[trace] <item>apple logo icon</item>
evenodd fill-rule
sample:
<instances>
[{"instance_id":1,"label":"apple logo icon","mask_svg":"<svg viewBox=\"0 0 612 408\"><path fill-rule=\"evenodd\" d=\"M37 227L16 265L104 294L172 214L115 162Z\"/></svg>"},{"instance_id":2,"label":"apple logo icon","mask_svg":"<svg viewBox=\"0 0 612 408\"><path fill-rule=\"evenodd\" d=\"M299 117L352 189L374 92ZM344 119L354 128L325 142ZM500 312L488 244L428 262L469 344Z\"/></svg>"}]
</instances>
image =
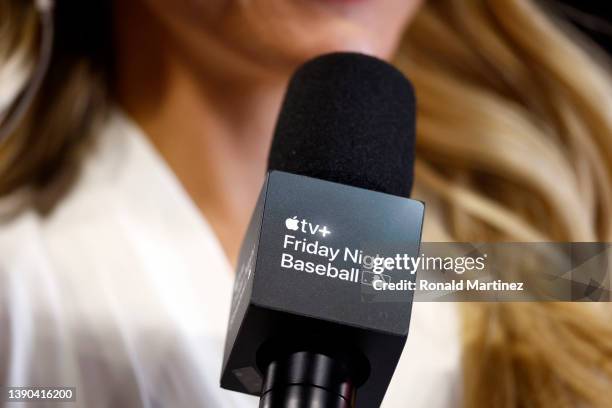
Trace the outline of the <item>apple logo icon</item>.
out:
<instances>
[{"instance_id":1,"label":"apple logo icon","mask_svg":"<svg viewBox=\"0 0 612 408\"><path fill-rule=\"evenodd\" d=\"M298 227L299 221L297 220L297 216L292 217L294 218L287 218L285 222L286 227L287 229L295 231L299 229L299 225Z\"/></svg>"}]
</instances>

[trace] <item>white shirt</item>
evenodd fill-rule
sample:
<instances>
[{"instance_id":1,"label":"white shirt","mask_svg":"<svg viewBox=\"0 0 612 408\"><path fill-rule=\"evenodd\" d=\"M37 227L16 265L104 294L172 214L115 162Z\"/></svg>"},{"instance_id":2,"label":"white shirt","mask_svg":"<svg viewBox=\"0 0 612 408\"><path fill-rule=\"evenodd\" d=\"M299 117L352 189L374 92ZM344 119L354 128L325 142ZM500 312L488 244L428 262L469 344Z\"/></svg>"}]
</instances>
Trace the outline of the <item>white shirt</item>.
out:
<instances>
[{"instance_id":1,"label":"white shirt","mask_svg":"<svg viewBox=\"0 0 612 408\"><path fill-rule=\"evenodd\" d=\"M43 217L31 209L0 223L0 386L76 386L77 403L53 404L52 407L172 407L255 408L259 404L256 398L221 389L219 383L223 346L232 289L233 272L213 231L174 175L138 128L123 113L115 112L106 127L97 136L96 144L85 160L78 182L52 213ZM458 323L453 304L415 303L413 310L409 339L384 403L383 408L456 407L460 388ZM26 403L12 403L4 406L27 407Z\"/></svg>"}]
</instances>

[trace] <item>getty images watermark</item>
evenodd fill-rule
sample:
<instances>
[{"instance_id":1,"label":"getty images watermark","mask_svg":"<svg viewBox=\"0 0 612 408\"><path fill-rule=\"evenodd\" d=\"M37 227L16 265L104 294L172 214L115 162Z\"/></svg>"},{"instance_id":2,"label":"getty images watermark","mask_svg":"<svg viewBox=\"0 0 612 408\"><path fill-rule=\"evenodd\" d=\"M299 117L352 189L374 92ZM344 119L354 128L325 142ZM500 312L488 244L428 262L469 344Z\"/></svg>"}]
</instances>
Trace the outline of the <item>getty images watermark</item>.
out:
<instances>
[{"instance_id":1,"label":"getty images watermark","mask_svg":"<svg viewBox=\"0 0 612 408\"><path fill-rule=\"evenodd\" d=\"M423 278L415 280L403 279L394 282L388 272L393 271L405 271L414 276L417 271L426 272L432 272L453 273L457 275L462 275L467 272L481 272L486 270L487 253L477 257L467 256L428 256L424 254L414 257L405 254L392 257L374 257L369 264L365 264L362 283L371 286L377 291L415 290L428 291L485 290L510 290L523 291L524 282L505 282L501 280L489 281L482 281L478 279L452 280L448 282L431 281Z\"/></svg>"},{"instance_id":2,"label":"getty images watermark","mask_svg":"<svg viewBox=\"0 0 612 408\"><path fill-rule=\"evenodd\" d=\"M378 259L361 274L364 299L371 301L395 301L405 299L401 294L409 292L415 301L601 301L608 302L612 299L610 290L611 286L612 244L608 243L422 243L417 257Z\"/></svg>"},{"instance_id":3,"label":"getty images watermark","mask_svg":"<svg viewBox=\"0 0 612 408\"><path fill-rule=\"evenodd\" d=\"M394 281L392 277L388 272L395 271L405 271L414 276L418 270L422 273L430 272L443 273L453 273L460 276L468 272L482 272L486 270L487 253L479 256L428 256L424 254L414 257L404 254L393 257L374 257L368 262L363 264L362 284L369 285L376 291L432 291L436 292L469 290L482 291L524 291L524 282L506 282L500 279L493 280L471 279L452 279L448 281L434 281L424 278L414 279L402 279Z\"/></svg>"}]
</instances>

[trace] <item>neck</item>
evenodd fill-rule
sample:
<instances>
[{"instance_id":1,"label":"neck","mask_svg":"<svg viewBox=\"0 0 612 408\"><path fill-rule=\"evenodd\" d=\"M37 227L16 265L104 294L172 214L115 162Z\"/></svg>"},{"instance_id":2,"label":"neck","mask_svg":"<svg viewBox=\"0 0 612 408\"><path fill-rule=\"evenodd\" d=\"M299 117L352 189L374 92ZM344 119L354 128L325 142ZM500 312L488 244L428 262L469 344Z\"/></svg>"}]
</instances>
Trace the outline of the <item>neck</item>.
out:
<instances>
[{"instance_id":1,"label":"neck","mask_svg":"<svg viewBox=\"0 0 612 408\"><path fill-rule=\"evenodd\" d=\"M287 75L247 77L240 73L222 75L218 69L201 64L194 64L167 35L156 36L154 27L139 26L139 30L133 30L134 21L123 30L119 21L117 30L121 40L118 45L116 77L116 89L119 102L144 131L167 162L197 206L206 217L219 239L230 261L235 262L243 236L265 175L267 156L276 117L287 80ZM154 42L156 47L142 47Z\"/></svg>"}]
</instances>

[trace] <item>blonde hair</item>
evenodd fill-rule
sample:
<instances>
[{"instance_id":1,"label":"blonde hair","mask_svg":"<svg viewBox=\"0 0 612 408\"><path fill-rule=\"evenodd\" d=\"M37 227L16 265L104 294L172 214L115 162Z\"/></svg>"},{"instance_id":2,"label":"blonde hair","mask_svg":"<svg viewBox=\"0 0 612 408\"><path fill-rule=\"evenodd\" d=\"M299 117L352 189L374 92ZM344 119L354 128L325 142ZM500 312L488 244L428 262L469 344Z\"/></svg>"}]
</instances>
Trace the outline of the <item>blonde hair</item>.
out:
<instances>
[{"instance_id":1,"label":"blonde hair","mask_svg":"<svg viewBox=\"0 0 612 408\"><path fill-rule=\"evenodd\" d=\"M529 0L448 0L427 2L409 29L396 60L415 83L419 102L418 157L416 168L416 196L428 202L425 240L490 241L608 241L612 240L612 85L608 74L597 61L597 51L560 21L554 22ZM520 407L581 406L603 408L612 407L612 326L609 316L588 305L563 303L464 304L464 407ZM10 142L0 150L0 197L27 185L43 193L54 185L70 163L74 163L95 123L102 117L108 100L109 76L103 64L91 58L99 49L81 54L57 49L48 80L31 112ZM0 58L4 60L26 50L31 56L34 52L34 11L22 1L0 1L0 39Z\"/></svg>"},{"instance_id":2,"label":"blonde hair","mask_svg":"<svg viewBox=\"0 0 612 408\"><path fill-rule=\"evenodd\" d=\"M598 61L598 51L560 21L553 21L531 1L452 0L427 3L410 27L396 61L415 83L419 104L416 177L417 195L428 203L424 240L433 241L611 241L612 237L612 85L609 74ZM563 303L499 303L491 304L464 304L464 407L612 407L612 317L590 305Z\"/></svg>"}]
</instances>

